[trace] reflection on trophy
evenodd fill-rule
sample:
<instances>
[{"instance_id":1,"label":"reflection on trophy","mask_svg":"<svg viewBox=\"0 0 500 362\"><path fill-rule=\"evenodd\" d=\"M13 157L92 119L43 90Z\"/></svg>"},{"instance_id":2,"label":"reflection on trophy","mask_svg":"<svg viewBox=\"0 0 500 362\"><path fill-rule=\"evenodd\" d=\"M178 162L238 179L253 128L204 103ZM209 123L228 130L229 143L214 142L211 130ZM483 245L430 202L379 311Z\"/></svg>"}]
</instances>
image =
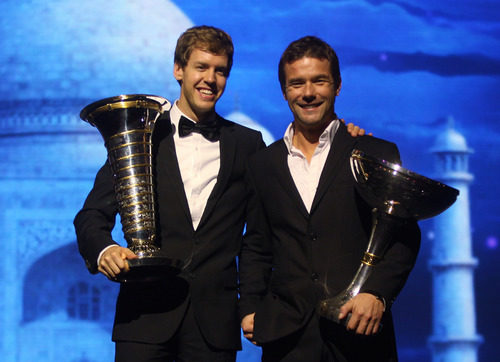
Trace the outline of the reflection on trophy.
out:
<instances>
[{"instance_id":1,"label":"reflection on trophy","mask_svg":"<svg viewBox=\"0 0 500 362\"><path fill-rule=\"evenodd\" d=\"M405 169L399 165L371 157L359 150L353 150L350 159L352 172L356 182L357 190L365 201L372 207L373 222L370 239L360 265L350 285L335 297L321 301L319 305L319 315L338 323L347 324L350 315L341 321L338 318L341 306L358 294L378 262L382 259L386 250L391 245L391 236L397 227L401 226L407 219L420 220L435 216L444 211L456 201L459 191L453 188Z\"/></svg>"},{"instance_id":2,"label":"reflection on trophy","mask_svg":"<svg viewBox=\"0 0 500 362\"><path fill-rule=\"evenodd\" d=\"M114 187L123 231L127 246L139 258L128 260L130 270L117 278L119 282L149 281L163 278L179 272L182 262L162 255L159 248L155 244L155 232L156 234L152 157L152 132L155 123L164 110L170 108L170 103L165 98L149 95L120 95L95 102L85 107L80 114L81 119L96 127L103 137L108 154L108 160L112 170L114 179Z\"/></svg>"}]
</instances>

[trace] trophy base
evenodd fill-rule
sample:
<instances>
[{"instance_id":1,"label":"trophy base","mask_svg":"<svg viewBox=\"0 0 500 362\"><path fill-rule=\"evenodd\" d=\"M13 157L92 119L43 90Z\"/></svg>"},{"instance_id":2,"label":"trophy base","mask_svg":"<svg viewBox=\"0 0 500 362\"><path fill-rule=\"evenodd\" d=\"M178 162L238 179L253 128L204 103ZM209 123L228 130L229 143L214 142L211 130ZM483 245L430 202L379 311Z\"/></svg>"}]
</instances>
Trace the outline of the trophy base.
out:
<instances>
[{"instance_id":1,"label":"trophy base","mask_svg":"<svg viewBox=\"0 0 500 362\"><path fill-rule=\"evenodd\" d=\"M113 280L122 283L153 282L163 280L176 275L180 272L183 264L181 260L158 256L154 256L150 257L145 257L127 260L129 265L129 272L121 273Z\"/></svg>"}]
</instances>

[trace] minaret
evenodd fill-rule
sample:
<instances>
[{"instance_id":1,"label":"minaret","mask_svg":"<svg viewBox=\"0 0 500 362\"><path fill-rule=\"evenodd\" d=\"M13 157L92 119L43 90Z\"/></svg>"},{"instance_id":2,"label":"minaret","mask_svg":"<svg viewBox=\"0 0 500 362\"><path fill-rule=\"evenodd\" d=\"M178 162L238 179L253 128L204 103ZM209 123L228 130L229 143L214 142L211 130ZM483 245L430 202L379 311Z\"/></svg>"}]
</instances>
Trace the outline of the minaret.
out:
<instances>
[{"instance_id":1,"label":"minaret","mask_svg":"<svg viewBox=\"0 0 500 362\"><path fill-rule=\"evenodd\" d=\"M429 265L433 275L433 333L429 340L432 351L432 362L477 362L477 350L483 338L476 333L476 321L473 272L478 263L476 258L472 257L472 249L469 206L469 185L473 179L473 175L468 172L468 158L472 151L467 145L465 138L455 130L453 118L449 116L446 130L437 137L435 144L431 151L435 155L436 169L435 178L444 183L459 190L459 195L456 202L447 210L434 218L434 236L431 259Z\"/></svg>"}]
</instances>

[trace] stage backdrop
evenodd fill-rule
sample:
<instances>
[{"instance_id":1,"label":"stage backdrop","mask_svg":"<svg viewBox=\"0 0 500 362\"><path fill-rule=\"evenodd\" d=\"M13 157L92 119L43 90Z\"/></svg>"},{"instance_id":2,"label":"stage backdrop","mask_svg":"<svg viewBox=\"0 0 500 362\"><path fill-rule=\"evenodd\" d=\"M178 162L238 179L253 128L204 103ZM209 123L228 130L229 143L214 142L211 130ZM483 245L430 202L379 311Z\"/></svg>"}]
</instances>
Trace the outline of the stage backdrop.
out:
<instances>
[{"instance_id":1,"label":"stage backdrop","mask_svg":"<svg viewBox=\"0 0 500 362\"><path fill-rule=\"evenodd\" d=\"M234 65L225 94L216 109L225 117L261 129L268 143L281 137L291 118L277 80L277 66L281 53L290 42L304 35L317 35L331 44L339 55L343 82L336 109L341 117L399 145L405 167L431 177L440 177L431 149L444 145L462 147L468 159L469 189L466 217L454 220L456 225L470 224L472 242L470 272L474 282L473 292L463 296L469 309L457 314L457 325L466 313L479 343L478 356L481 361L494 361L497 355L498 328L500 295L499 250L500 214L497 182L499 162L500 6L495 0L476 1L356 0L351 1L287 0L280 1L66 0L4 0L0 2L0 240L2 260L0 264L0 353L2 361L113 361L113 346L110 337L117 286L100 275L91 277L78 254L72 222L106 156L102 140L95 129L78 119L79 110L91 101L120 94L135 93L158 94L175 101L179 88L172 76L173 54L176 38L189 26L205 24L221 27L233 36L235 47ZM414 273L393 307L401 361L431 361L430 336L439 337L432 324L432 274L429 265L437 233L432 221L424 221L422 247ZM260 350L246 342L238 361L259 361ZM462 290L459 279L453 290ZM114 237L122 239L119 227ZM454 240L446 241L453 250Z\"/></svg>"}]
</instances>

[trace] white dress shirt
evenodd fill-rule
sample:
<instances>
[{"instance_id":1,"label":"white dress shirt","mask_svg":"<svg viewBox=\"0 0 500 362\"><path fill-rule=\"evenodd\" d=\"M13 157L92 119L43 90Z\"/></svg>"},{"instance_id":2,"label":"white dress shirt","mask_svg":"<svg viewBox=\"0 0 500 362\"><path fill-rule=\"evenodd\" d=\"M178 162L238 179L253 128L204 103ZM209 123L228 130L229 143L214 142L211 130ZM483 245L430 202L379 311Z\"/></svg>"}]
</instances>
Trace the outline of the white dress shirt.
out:
<instances>
[{"instance_id":1,"label":"white dress shirt","mask_svg":"<svg viewBox=\"0 0 500 362\"><path fill-rule=\"evenodd\" d=\"M335 118L328 126L319 137L319 143L314 152L310 162L309 163L303 152L293 145L294 128L292 122L288 127L283 138L288 150L287 163L294 182L305 206L309 213L311 208L316 192L321 174L331 147L332 142L339 125L339 120Z\"/></svg>"},{"instance_id":2,"label":"white dress shirt","mask_svg":"<svg viewBox=\"0 0 500 362\"><path fill-rule=\"evenodd\" d=\"M185 137L179 137L178 130L179 121L181 116L189 118L180 111L176 101L170 111L170 117L174 130L173 135L177 158L186 196L188 203L194 229L197 229L208 199L217 181L220 165L220 141L211 142L204 138L201 134L194 132Z\"/></svg>"}]
</instances>

